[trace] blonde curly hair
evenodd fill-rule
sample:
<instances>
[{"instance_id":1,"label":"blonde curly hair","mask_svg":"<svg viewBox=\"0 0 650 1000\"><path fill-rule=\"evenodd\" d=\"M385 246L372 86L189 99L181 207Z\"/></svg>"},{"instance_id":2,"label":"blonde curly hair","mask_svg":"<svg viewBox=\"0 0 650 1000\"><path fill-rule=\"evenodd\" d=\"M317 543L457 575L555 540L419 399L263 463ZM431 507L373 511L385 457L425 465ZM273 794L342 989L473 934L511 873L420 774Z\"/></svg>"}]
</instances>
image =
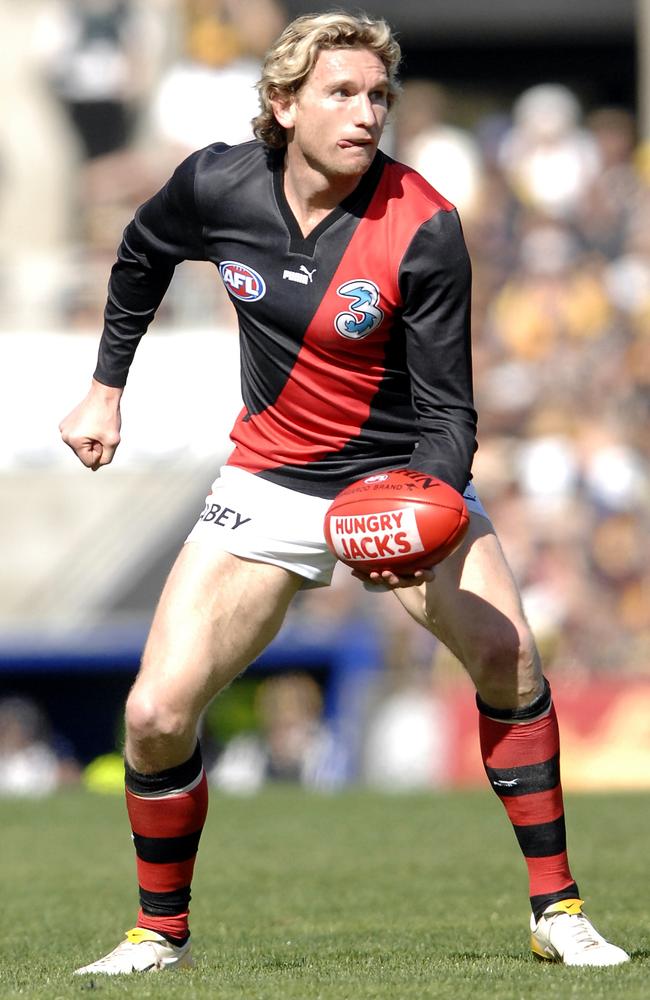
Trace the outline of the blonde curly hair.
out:
<instances>
[{"instance_id":1,"label":"blonde curly hair","mask_svg":"<svg viewBox=\"0 0 650 1000\"><path fill-rule=\"evenodd\" d=\"M286 131L276 120L271 103L274 98L297 93L312 71L321 50L330 49L364 47L374 52L384 64L389 82L388 103L389 109L399 93L397 72L401 57L401 49L384 19L372 19L363 13L356 16L340 11L332 11L322 14L300 16L290 23L267 53L262 68L262 74L257 86L262 111L252 121L254 135L271 148L279 149L286 146Z\"/></svg>"}]
</instances>

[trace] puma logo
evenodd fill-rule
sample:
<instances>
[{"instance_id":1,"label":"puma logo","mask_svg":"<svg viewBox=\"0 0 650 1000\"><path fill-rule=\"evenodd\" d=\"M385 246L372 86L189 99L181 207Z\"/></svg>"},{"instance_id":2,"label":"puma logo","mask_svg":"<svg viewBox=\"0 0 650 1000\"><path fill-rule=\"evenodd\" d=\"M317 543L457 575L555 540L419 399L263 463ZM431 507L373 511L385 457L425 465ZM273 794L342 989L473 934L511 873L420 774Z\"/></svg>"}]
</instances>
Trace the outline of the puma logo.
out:
<instances>
[{"instance_id":1,"label":"puma logo","mask_svg":"<svg viewBox=\"0 0 650 1000\"><path fill-rule=\"evenodd\" d=\"M316 268L310 271L307 267L301 264L299 271L294 271L287 269L284 270L283 275L283 279L306 285L313 281L313 276L316 272Z\"/></svg>"}]
</instances>

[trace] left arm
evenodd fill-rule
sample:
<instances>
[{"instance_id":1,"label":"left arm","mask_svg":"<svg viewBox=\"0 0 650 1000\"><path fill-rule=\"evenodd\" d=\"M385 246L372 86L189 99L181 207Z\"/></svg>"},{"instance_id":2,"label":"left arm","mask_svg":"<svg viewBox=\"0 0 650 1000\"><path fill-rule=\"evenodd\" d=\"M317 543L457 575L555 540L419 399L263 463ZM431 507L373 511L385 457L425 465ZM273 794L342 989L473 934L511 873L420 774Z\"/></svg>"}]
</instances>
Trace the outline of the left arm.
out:
<instances>
[{"instance_id":1,"label":"left arm","mask_svg":"<svg viewBox=\"0 0 650 1000\"><path fill-rule=\"evenodd\" d=\"M439 477L462 493L470 478L472 461L476 446L477 417L473 402L470 320L471 284L471 267L458 216L455 211L439 211L420 227L410 244L400 265L399 281L404 303L403 318L406 341L407 361L412 389L412 398L417 417L419 437L408 467Z\"/></svg>"},{"instance_id":2,"label":"left arm","mask_svg":"<svg viewBox=\"0 0 650 1000\"><path fill-rule=\"evenodd\" d=\"M404 304L403 316L408 369L411 381L413 406L416 412L419 436L408 467L436 476L463 493L470 477L472 460L476 447L477 417L473 402L470 320L471 288L471 267L457 212L439 211L417 231L401 262L399 278ZM401 577L390 570L371 573L369 577L353 569L353 576L392 589L419 586L434 579L435 573L431 568Z\"/></svg>"}]
</instances>

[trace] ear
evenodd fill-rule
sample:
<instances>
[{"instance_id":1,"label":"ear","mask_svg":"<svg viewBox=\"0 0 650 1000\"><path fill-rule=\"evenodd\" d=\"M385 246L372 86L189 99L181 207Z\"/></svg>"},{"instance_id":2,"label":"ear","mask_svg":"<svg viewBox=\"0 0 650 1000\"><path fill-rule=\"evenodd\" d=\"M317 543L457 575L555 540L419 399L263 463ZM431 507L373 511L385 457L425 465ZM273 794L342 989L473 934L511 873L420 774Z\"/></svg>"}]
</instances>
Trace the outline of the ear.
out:
<instances>
[{"instance_id":1,"label":"ear","mask_svg":"<svg viewBox=\"0 0 650 1000\"><path fill-rule=\"evenodd\" d=\"M294 115L295 95L291 94L282 94L276 91L270 98L271 105L275 118L279 125L286 129L291 129L294 125Z\"/></svg>"}]
</instances>

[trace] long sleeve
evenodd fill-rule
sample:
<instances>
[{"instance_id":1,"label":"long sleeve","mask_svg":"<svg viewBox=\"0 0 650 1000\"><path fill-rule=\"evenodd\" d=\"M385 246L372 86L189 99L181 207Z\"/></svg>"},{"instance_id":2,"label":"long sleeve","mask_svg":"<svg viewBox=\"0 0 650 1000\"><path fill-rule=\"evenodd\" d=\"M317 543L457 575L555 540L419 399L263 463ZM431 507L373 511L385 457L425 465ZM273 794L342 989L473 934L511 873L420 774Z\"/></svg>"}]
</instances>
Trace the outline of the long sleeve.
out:
<instances>
[{"instance_id":1,"label":"long sleeve","mask_svg":"<svg viewBox=\"0 0 650 1000\"><path fill-rule=\"evenodd\" d=\"M186 259L200 260L205 258L202 230L195 203L195 180L197 165L204 152L200 150L183 162L160 191L140 207L124 232L111 273L104 316L104 328L100 342L95 379L109 386L124 386L139 342L154 317L171 281L176 265Z\"/></svg>"},{"instance_id":2,"label":"long sleeve","mask_svg":"<svg viewBox=\"0 0 650 1000\"><path fill-rule=\"evenodd\" d=\"M399 279L404 301L403 321L406 339L407 362L412 388L412 399L418 426L418 440L410 462L410 467L439 477L462 492L470 478L473 455L476 449L477 417L473 402L470 320L471 266L456 211L439 211L417 231L401 263Z\"/></svg>"}]
</instances>

